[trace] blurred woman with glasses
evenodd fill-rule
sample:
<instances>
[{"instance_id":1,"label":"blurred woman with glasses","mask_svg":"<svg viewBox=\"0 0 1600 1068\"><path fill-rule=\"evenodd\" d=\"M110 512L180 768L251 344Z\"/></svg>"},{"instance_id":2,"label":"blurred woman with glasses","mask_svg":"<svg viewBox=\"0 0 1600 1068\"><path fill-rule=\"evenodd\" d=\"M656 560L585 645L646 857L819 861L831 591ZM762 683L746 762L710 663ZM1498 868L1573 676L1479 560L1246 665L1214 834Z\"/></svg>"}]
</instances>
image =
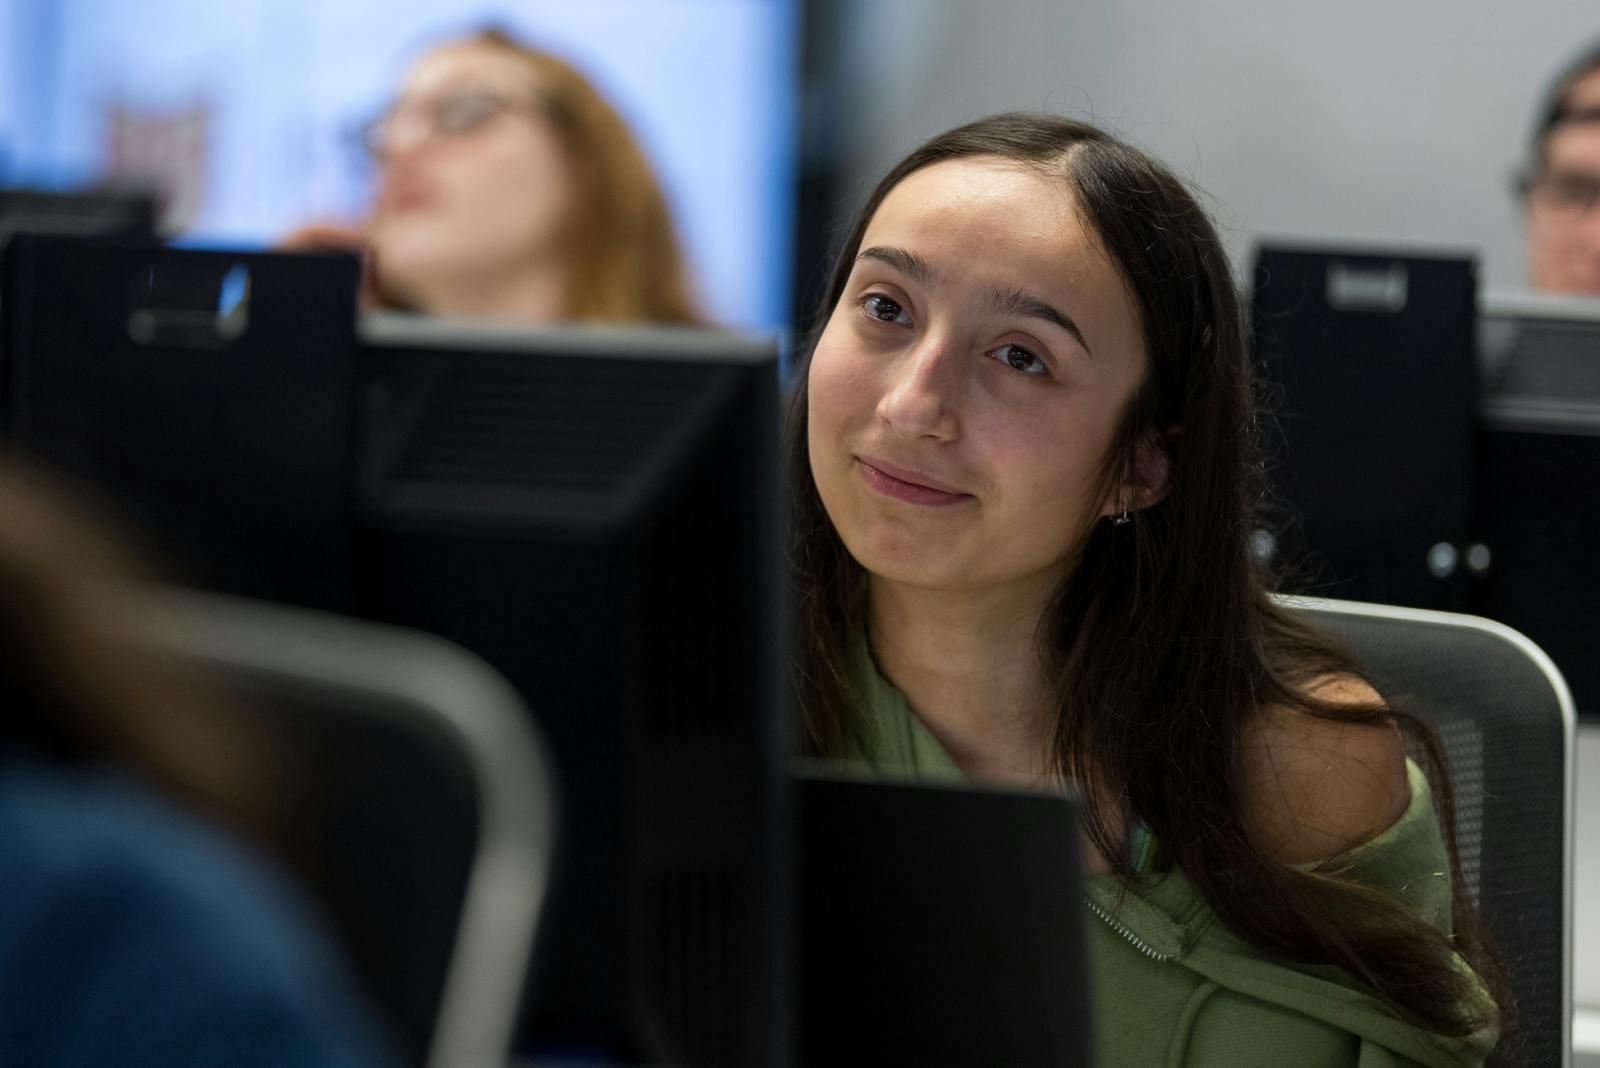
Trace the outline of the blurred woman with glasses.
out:
<instances>
[{"instance_id":1,"label":"blurred woman with glasses","mask_svg":"<svg viewBox=\"0 0 1600 1068\"><path fill-rule=\"evenodd\" d=\"M571 64L518 42L499 30L489 30L433 47L413 65L394 104L361 130L362 145L379 165L379 188L370 218L360 230L312 225L289 237L288 247L363 247L369 256L368 304L433 314L521 321L695 322L699 318L667 204L643 154L621 117Z\"/></svg>"}]
</instances>

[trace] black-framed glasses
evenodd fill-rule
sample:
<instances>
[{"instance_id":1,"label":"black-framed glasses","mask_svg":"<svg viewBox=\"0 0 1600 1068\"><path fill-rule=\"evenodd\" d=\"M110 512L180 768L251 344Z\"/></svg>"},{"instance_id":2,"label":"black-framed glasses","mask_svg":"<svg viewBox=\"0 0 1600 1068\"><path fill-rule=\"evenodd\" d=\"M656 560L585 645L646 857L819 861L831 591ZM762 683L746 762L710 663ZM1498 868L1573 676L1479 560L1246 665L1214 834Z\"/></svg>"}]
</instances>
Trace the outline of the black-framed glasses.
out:
<instances>
[{"instance_id":1,"label":"black-framed glasses","mask_svg":"<svg viewBox=\"0 0 1600 1068\"><path fill-rule=\"evenodd\" d=\"M520 98L485 90L463 90L428 99L402 100L353 130L353 140L368 157L380 158L392 145L396 135L408 133L421 140L465 137L486 127L502 115L510 113L542 114L548 110L545 101L532 98Z\"/></svg>"},{"instance_id":2,"label":"black-framed glasses","mask_svg":"<svg viewBox=\"0 0 1600 1068\"><path fill-rule=\"evenodd\" d=\"M1516 192L1531 204L1554 213L1576 216L1586 214L1600 199L1600 174L1555 170L1523 175L1517 179Z\"/></svg>"}]
</instances>

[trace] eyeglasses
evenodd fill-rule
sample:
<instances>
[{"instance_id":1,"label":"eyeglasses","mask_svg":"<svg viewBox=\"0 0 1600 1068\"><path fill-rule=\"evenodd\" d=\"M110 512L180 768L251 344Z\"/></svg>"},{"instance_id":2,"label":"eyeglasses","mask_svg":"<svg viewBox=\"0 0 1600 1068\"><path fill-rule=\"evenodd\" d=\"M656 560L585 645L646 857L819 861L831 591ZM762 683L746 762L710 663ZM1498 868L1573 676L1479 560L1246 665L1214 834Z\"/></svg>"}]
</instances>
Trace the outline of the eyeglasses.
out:
<instances>
[{"instance_id":1,"label":"eyeglasses","mask_svg":"<svg viewBox=\"0 0 1600 1068\"><path fill-rule=\"evenodd\" d=\"M409 137L415 140L464 138L486 127L504 113L548 113L548 103L534 99L519 99L482 90L466 90L434 98L398 102L377 117L359 126L354 132L354 139L363 152L374 158L380 158L392 148L397 138Z\"/></svg>"},{"instance_id":2,"label":"eyeglasses","mask_svg":"<svg viewBox=\"0 0 1600 1068\"><path fill-rule=\"evenodd\" d=\"M1518 192L1532 204L1555 214L1581 216L1591 210L1600 198L1600 175L1555 171L1521 177L1518 183Z\"/></svg>"}]
</instances>

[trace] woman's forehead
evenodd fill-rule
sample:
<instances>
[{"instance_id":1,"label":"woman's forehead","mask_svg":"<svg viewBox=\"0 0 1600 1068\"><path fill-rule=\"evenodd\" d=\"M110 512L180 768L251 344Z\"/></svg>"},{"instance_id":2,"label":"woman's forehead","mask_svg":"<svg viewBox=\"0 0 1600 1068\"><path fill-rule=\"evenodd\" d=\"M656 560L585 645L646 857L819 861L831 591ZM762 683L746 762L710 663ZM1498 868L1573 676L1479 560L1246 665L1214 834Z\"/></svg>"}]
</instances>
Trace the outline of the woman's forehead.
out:
<instances>
[{"instance_id":1,"label":"woman's forehead","mask_svg":"<svg viewBox=\"0 0 1600 1068\"><path fill-rule=\"evenodd\" d=\"M483 42L462 41L440 46L423 55L413 64L404 81L403 94L408 97L428 97L468 88L523 93L531 88L535 80L529 64L522 58L502 48Z\"/></svg>"},{"instance_id":2,"label":"woman's forehead","mask_svg":"<svg viewBox=\"0 0 1600 1068\"><path fill-rule=\"evenodd\" d=\"M1121 271L1105 251L1098 235L1081 211L1069 179L999 159L981 157L940 162L913 173L887 194L863 234L862 249L881 244L906 248L956 282L1010 283L1100 290L1106 295L1124 288Z\"/></svg>"},{"instance_id":3,"label":"woman's forehead","mask_svg":"<svg viewBox=\"0 0 1600 1068\"><path fill-rule=\"evenodd\" d=\"M906 248L936 266L942 261L951 269L980 264L1003 267L1009 264L1031 274L1081 273L1085 269L1116 275L1092 228L1084 221L1069 182L1024 166L989 156L939 162L914 172L889 191L870 220L863 237L862 248L886 244Z\"/></svg>"},{"instance_id":4,"label":"woman's forehead","mask_svg":"<svg viewBox=\"0 0 1600 1068\"><path fill-rule=\"evenodd\" d=\"M1553 170L1600 177L1600 120L1569 121L1554 128L1548 137L1546 155L1548 167Z\"/></svg>"},{"instance_id":5,"label":"woman's forehead","mask_svg":"<svg viewBox=\"0 0 1600 1068\"><path fill-rule=\"evenodd\" d=\"M1595 67L1575 79L1567 89L1564 95L1564 102L1568 110L1583 111L1600 108L1600 67Z\"/></svg>"}]
</instances>

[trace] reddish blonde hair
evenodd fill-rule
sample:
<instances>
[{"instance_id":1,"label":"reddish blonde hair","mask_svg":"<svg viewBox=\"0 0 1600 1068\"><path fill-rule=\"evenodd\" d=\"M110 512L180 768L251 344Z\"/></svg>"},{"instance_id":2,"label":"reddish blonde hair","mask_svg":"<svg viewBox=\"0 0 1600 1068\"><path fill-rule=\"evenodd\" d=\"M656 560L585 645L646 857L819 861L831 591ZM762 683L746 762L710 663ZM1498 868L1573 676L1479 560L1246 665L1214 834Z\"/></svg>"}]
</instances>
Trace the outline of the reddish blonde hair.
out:
<instances>
[{"instance_id":1,"label":"reddish blonde hair","mask_svg":"<svg viewBox=\"0 0 1600 1068\"><path fill-rule=\"evenodd\" d=\"M578 321L701 323L691 292L689 275L665 198L640 147L620 115L572 64L521 42L499 29L486 29L457 43L487 45L513 55L527 65L536 79L549 116L567 152L578 207L568 241L572 272L567 316Z\"/></svg>"}]
</instances>

